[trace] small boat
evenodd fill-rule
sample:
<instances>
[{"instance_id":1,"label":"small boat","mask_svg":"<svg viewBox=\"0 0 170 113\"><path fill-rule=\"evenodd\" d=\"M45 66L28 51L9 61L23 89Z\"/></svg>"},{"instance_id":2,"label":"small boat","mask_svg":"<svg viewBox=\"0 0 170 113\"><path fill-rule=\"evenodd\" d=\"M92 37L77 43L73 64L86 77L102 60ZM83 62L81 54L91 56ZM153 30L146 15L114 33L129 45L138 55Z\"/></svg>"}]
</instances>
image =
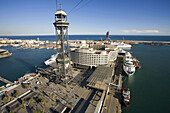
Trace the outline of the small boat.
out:
<instances>
[{"instance_id":1,"label":"small boat","mask_svg":"<svg viewBox=\"0 0 170 113\"><path fill-rule=\"evenodd\" d=\"M135 58L133 58L133 60L134 64L137 69L141 69L141 64L140 66L139 60L138 60Z\"/></svg>"},{"instance_id":2,"label":"small boat","mask_svg":"<svg viewBox=\"0 0 170 113\"><path fill-rule=\"evenodd\" d=\"M122 100L126 107L128 107L129 106L131 102L130 89L129 90L128 86L124 86L122 89Z\"/></svg>"},{"instance_id":3,"label":"small boat","mask_svg":"<svg viewBox=\"0 0 170 113\"><path fill-rule=\"evenodd\" d=\"M21 45L19 44L14 44L10 46L14 47L19 47Z\"/></svg>"},{"instance_id":4,"label":"small boat","mask_svg":"<svg viewBox=\"0 0 170 113\"><path fill-rule=\"evenodd\" d=\"M8 57L12 55L12 53L9 53L9 51L2 49L0 49L0 58L3 58Z\"/></svg>"}]
</instances>

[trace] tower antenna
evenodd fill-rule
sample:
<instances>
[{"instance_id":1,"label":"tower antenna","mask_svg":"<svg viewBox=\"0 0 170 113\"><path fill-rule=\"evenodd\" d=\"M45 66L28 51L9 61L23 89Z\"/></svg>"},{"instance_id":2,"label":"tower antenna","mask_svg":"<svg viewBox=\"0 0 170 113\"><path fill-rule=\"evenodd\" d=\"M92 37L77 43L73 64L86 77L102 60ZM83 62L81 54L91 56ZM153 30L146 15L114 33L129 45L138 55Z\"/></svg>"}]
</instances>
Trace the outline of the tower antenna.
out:
<instances>
[{"instance_id":1,"label":"tower antenna","mask_svg":"<svg viewBox=\"0 0 170 113\"><path fill-rule=\"evenodd\" d=\"M56 12L57 10L57 0L56 1Z\"/></svg>"},{"instance_id":2,"label":"tower antenna","mask_svg":"<svg viewBox=\"0 0 170 113\"><path fill-rule=\"evenodd\" d=\"M61 9L61 0L60 1L60 11Z\"/></svg>"}]
</instances>

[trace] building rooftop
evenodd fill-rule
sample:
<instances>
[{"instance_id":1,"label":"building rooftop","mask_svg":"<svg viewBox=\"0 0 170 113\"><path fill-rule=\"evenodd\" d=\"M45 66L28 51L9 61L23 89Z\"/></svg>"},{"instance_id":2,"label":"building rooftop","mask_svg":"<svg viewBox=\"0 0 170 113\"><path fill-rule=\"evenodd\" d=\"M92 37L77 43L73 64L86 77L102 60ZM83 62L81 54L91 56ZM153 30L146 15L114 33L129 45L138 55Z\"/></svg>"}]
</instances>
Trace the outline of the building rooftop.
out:
<instances>
[{"instance_id":1,"label":"building rooftop","mask_svg":"<svg viewBox=\"0 0 170 113\"><path fill-rule=\"evenodd\" d=\"M109 84L109 83L111 80L111 78L113 74L113 67L98 67L88 79L87 82L87 86L97 89L102 90L107 90L107 88Z\"/></svg>"},{"instance_id":2,"label":"building rooftop","mask_svg":"<svg viewBox=\"0 0 170 113\"><path fill-rule=\"evenodd\" d=\"M108 51L104 50L95 50L92 48L71 48L71 51L74 52L84 53L88 53L91 54L89 53L94 54L98 54L107 55L108 53Z\"/></svg>"},{"instance_id":3,"label":"building rooftop","mask_svg":"<svg viewBox=\"0 0 170 113\"><path fill-rule=\"evenodd\" d=\"M56 12L55 15L57 15L61 14L65 16L67 16L67 14L62 10L60 10Z\"/></svg>"}]
</instances>

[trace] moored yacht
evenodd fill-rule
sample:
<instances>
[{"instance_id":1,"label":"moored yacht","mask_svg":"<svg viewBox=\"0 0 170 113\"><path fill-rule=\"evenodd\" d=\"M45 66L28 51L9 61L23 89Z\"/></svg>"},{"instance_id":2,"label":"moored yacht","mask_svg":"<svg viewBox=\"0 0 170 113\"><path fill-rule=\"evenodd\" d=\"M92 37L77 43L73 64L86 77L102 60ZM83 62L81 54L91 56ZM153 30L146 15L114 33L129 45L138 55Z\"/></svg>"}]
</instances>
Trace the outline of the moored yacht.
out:
<instances>
[{"instance_id":1,"label":"moored yacht","mask_svg":"<svg viewBox=\"0 0 170 113\"><path fill-rule=\"evenodd\" d=\"M0 58L3 58L8 57L12 55L12 53L10 53L6 50L2 49L0 49Z\"/></svg>"},{"instance_id":2,"label":"moored yacht","mask_svg":"<svg viewBox=\"0 0 170 113\"><path fill-rule=\"evenodd\" d=\"M125 61L123 65L124 72L129 76L133 75L135 72L135 66L132 61Z\"/></svg>"},{"instance_id":3,"label":"moored yacht","mask_svg":"<svg viewBox=\"0 0 170 113\"><path fill-rule=\"evenodd\" d=\"M123 102L127 108L129 106L131 102L130 89L126 86L125 85L122 89L122 95L123 99L122 97Z\"/></svg>"}]
</instances>

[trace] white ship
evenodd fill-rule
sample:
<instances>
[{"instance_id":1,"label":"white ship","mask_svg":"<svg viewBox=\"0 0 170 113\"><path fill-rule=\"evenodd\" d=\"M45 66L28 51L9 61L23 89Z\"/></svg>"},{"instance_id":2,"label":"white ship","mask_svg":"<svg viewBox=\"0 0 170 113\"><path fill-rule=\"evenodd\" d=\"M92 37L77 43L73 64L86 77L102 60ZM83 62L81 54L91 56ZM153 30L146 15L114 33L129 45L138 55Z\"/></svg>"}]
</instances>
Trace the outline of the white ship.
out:
<instances>
[{"instance_id":1,"label":"white ship","mask_svg":"<svg viewBox=\"0 0 170 113\"><path fill-rule=\"evenodd\" d=\"M52 55L50 59L49 59L44 62L46 66L47 65L52 66L52 67L56 67L57 66L56 61L56 57L57 59L58 54L54 54L56 55Z\"/></svg>"},{"instance_id":2,"label":"white ship","mask_svg":"<svg viewBox=\"0 0 170 113\"><path fill-rule=\"evenodd\" d=\"M135 72L135 64L134 66L133 62L128 61L130 62L125 62L123 65L124 72L129 76L133 75Z\"/></svg>"},{"instance_id":3,"label":"white ship","mask_svg":"<svg viewBox=\"0 0 170 113\"><path fill-rule=\"evenodd\" d=\"M75 47L76 46L76 42L74 43L69 43L70 48L71 47Z\"/></svg>"},{"instance_id":4,"label":"white ship","mask_svg":"<svg viewBox=\"0 0 170 113\"><path fill-rule=\"evenodd\" d=\"M126 52L126 51L120 48L118 52L120 54L125 54Z\"/></svg>"},{"instance_id":5,"label":"white ship","mask_svg":"<svg viewBox=\"0 0 170 113\"><path fill-rule=\"evenodd\" d=\"M132 46L130 44L126 44L123 42L111 42L110 45L114 45L118 47L120 49L126 50L130 50Z\"/></svg>"},{"instance_id":6,"label":"white ship","mask_svg":"<svg viewBox=\"0 0 170 113\"><path fill-rule=\"evenodd\" d=\"M133 62L133 56L129 53L131 52L126 52L125 55L123 67L125 73L129 76L133 75L135 72L135 66Z\"/></svg>"},{"instance_id":7,"label":"white ship","mask_svg":"<svg viewBox=\"0 0 170 113\"><path fill-rule=\"evenodd\" d=\"M46 64L44 65L55 67L57 67L57 64L56 59L58 59L58 62L62 62L61 59L58 58L61 57L61 54L54 54L56 55L52 55L50 59L49 59L44 62ZM69 63L68 63L65 63L65 67L68 68L69 67ZM64 58L66 59L66 62L68 61L68 58Z\"/></svg>"},{"instance_id":8,"label":"white ship","mask_svg":"<svg viewBox=\"0 0 170 113\"><path fill-rule=\"evenodd\" d=\"M125 58L124 61L129 62L133 62L133 57L130 52L126 52L125 54Z\"/></svg>"}]
</instances>

